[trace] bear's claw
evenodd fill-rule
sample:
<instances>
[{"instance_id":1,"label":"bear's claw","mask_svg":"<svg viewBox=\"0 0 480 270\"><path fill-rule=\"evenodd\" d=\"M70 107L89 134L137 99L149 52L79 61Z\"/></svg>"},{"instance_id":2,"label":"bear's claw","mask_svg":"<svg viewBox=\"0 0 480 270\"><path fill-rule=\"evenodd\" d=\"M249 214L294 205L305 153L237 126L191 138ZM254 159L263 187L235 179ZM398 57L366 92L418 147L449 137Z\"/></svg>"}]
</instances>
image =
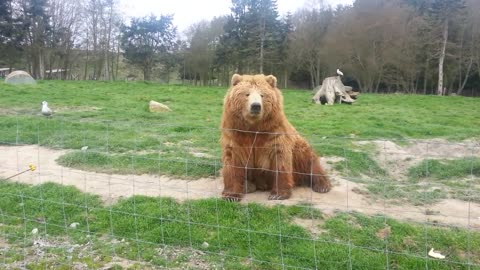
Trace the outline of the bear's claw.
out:
<instances>
[{"instance_id":1,"label":"bear's claw","mask_svg":"<svg viewBox=\"0 0 480 270\"><path fill-rule=\"evenodd\" d=\"M332 186L331 185L329 182L328 184L320 185L315 185L311 188L316 192L321 193L326 193L330 191Z\"/></svg>"},{"instance_id":2,"label":"bear's claw","mask_svg":"<svg viewBox=\"0 0 480 270\"><path fill-rule=\"evenodd\" d=\"M268 200L284 200L289 198L290 196L278 194L271 194L270 196L269 194Z\"/></svg>"},{"instance_id":3,"label":"bear's claw","mask_svg":"<svg viewBox=\"0 0 480 270\"><path fill-rule=\"evenodd\" d=\"M237 193L233 193L227 192L222 194L222 198L226 201L233 202L237 202L241 200L242 198L242 194Z\"/></svg>"}]
</instances>

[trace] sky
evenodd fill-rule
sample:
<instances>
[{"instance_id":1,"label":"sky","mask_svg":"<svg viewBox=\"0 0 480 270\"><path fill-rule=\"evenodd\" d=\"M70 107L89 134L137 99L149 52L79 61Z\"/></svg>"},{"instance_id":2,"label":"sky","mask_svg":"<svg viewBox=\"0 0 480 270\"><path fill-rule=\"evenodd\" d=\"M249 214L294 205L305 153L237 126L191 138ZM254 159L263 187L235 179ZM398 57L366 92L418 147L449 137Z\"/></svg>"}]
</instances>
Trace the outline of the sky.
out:
<instances>
[{"instance_id":1,"label":"sky","mask_svg":"<svg viewBox=\"0 0 480 270\"><path fill-rule=\"evenodd\" d=\"M165 14L174 14L174 23L177 27L179 33L183 33L189 25L204 19L208 20L214 17L230 13L230 0L120 0L121 10L126 17L137 17L152 14L158 15ZM277 0L278 8L280 15L284 14L289 11L293 12L304 5L305 0ZM334 6L338 4L351 4L353 0L326 0L326 2Z\"/></svg>"}]
</instances>

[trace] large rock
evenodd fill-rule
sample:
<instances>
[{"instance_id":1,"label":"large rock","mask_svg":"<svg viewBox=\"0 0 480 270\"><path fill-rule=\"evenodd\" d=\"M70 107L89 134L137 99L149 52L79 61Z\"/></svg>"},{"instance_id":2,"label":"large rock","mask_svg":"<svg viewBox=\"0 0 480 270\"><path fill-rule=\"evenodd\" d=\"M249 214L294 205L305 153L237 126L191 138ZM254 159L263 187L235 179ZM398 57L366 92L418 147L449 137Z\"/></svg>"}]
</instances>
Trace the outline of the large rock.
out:
<instances>
[{"instance_id":1,"label":"large rock","mask_svg":"<svg viewBox=\"0 0 480 270\"><path fill-rule=\"evenodd\" d=\"M5 78L5 83L17 85L22 84L35 84L36 82L27 72L23 71L15 71L11 73Z\"/></svg>"},{"instance_id":2,"label":"large rock","mask_svg":"<svg viewBox=\"0 0 480 270\"><path fill-rule=\"evenodd\" d=\"M149 108L150 112L167 112L172 111L169 107L161 103L151 100L149 103Z\"/></svg>"}]
</instances>

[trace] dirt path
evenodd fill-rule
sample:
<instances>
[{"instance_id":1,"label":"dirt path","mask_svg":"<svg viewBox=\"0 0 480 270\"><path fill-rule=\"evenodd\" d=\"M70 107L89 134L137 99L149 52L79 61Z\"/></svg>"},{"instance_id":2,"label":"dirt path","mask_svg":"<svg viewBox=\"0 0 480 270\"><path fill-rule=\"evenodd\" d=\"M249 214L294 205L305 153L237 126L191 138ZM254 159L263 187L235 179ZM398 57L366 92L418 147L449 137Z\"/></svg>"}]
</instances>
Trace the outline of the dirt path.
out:
<instances>
[{"instance_id":1,"label":"dirt path","mask_svg":"<svg viewBox=\"0 0 480 270\"><path fill-rule=\"evenodd\" d=\"M173 197L179 200L209 198L219 198L223 186L221 178L212 178L189 181L161 176L147 175L119 175L89 172L63 167L57 164L55 160L67 152L62 150L54 150L34 145L24 146L0 146L0 177L5 178L27 169L30 162L38 166L36 171L23 174L12 179L14 181L30 184L41 184L47 182L53 182L68 185L72 185L83 191L99 195L107 203L112 203L120 198L134 195L163 196ZM267 201L268 192L258 192L246 195L244 202L255 202L267 205L283 204L289 205L307 201L327 214L331 214L337 211L355 211L367 214L383 214L396 219L413 221L421 223L430 222L480 229L480 205L457 200L445 200L433 205L419 207L408 205L402 205L379 202L373 202L361 194L355 193L351 189L358 188L358 184L347 181L337 175L331 174L336 186L329 193L325 194L314 193L310 188L296 188L291 199L284 201ZM427 209L435 210L436 215L425 215Z\"/></svg>"}]
</instances>

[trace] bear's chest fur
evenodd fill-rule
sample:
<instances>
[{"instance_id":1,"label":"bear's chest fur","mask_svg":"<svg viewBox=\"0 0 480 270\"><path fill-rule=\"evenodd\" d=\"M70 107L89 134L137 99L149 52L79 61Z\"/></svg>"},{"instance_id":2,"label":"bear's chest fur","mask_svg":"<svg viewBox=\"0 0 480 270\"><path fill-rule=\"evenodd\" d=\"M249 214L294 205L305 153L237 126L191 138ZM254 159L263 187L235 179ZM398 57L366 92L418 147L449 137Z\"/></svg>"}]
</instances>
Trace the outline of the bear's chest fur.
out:
<instances>
[{"instance_id":1,"label":"bear's chest fur","mask_svg":"<svg viewBox=\"0 0 480 270\"><path fill-rule=\"evenodd\" d=\"M272 162L275 162L276 158L283 153L288 152L292 152L292 143L288 142L293 138L285 134L253 133L239 132L233 137L234 147L242 149L241 152L245 152L242 156L246 157L245 163L248 163L248 167L255 168L261 168L266 169L271 167Z\"/></svg>"}]
</instances>

